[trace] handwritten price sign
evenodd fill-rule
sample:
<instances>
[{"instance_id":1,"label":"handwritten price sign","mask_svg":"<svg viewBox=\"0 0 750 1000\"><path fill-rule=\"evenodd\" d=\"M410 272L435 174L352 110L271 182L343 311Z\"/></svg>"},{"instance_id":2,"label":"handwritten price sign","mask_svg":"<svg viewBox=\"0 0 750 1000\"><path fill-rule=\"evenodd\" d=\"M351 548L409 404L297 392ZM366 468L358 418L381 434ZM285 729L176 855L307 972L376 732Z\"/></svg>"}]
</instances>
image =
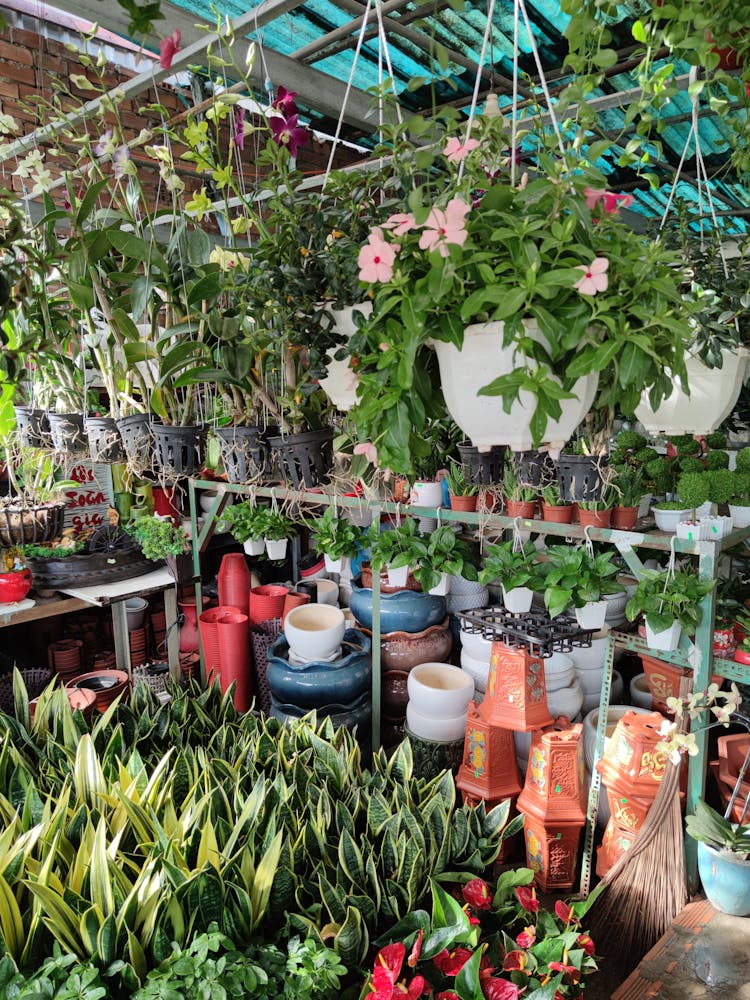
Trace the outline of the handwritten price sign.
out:
<instances>
[{"instance_id":1,"label":"handwritten price sign","mask_svg":"<svg viewBox=\"0 0 750 1000\"><path fill-rule=\"evenodd\" d=\"M107 508L113 505L113 490L111 468L107 463L94 463L89 460L75 462L67 471L67 478L79 484L77 488L65 490L66 508L64 520L65 527L81 531L101 526L107 522Z\"/></svg>"}]
</instances>

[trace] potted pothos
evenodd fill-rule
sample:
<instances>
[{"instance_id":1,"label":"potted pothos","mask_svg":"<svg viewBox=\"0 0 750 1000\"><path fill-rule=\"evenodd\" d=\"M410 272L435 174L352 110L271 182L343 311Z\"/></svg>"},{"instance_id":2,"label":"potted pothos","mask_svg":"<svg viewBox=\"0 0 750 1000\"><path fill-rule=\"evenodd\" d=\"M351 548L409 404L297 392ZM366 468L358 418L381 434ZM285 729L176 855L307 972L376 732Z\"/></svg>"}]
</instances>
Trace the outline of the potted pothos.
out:
<instances>
[{"instance_id":1,"label":"potted pothos","mask_svg":"<svg viewBox=\"0 0 750 1000\"><path fill-rule=\"evenodd\" d=\"M314 520L310 526L315 536L315 543L316 551L323 553L326 569L330 573L341 573L349 559L357 554L361 536L361 530L345 517L339 516L334 506L330 506L320 518Z\"/></svg>"},{"instance_id":2,"label":"potted pothos","mask_svg":"<svg viewBox=\"0 0 750 1000\"><path fill-rule=\"evenodd\" d=\"M620 569L614 562L615 553L608 551L593 553L585 546L554 545L547 548L548 561L545 574L544 602L552 619L572 608L581 628L599 630L603 627L607 608L606 596L625 591L624 586L615 579Z\"/></svg>"},{"instance_id":3,"label":"potted pothos","mask_svg":"<svg viewBox=\"0 0 750 1000\"><path fill-rule=\"evenodd\" d=\"M265 551L265 543L264 538L269 508L257 506L248 501L244 501L238 504L234 504L225 511L224 519L229 526L232 536L241 544L248 555L259 556Z\"/></svg>"},{"instance_id":4,"label":"potted pothos","mask_svg":"<svg viewBox=\"0 0 750 1000\"><path fill-rule=\"evenodd\" d=\"M379 573L383 566L387 568L389 587L406 587L410 569L416 569L422 558L426 556L427 547L423 539L419 534L417 522L411 518L406 518L392 528L380 530L380 525L374 522L368 532L368 539L371 565L374 573Z\"/></svg>"},{"instance_id":5,"label":"potted pothos","mask_svg":"<svg viewBox=\"0 0 750 1000\"><path fill-rule=\"evenodd\" d=\"M426 549L414 574L423 591L444 596L450 591L450 576L461 576L468 581L475 581L479 578L473 549L464 541L460 539L449 525L442 525L430 534Z\"/></svg>"},{"instance_id":6,"label":"potted pothos","mask_svg":"<svg viewBox=\"0 0 750 1000\"><path fill-rule=\"evenodd\" d=\"M544 574L538 559L538 552L533 542L529 539L519 548L511 540L487 546L478 580L484 585L500 580L505 608L514 613L527 613L531 608L534 594L544 592Z\"/></svg>"},{"instance_id":7,"label":"potted pothos","mask_svg":"<svg viewBox=\"0 0 750 1000\"><path fill-rule=\"evenodd\" d=\"M662 570L644 569L643 574L626 606L626 616L632 623L640 613L645 619L647 645L655 649L672 650L678 647L682 633L692 637L702 620L701 600L715 587L716 580L700 580L693 570Z\"/></svg>"},{"instance_id":8,"label":"potted pothos","mask_svg":"<svg viewBox=\"0 0 750 1000\"><path fill-rule=\"evenodd\" d=\"M265 512L265 516L262 527L266 553L269 559L276 560L285 558L289 539L296 535L297 527L292 519L272 508Z\"/></svg>"}]
</instances>

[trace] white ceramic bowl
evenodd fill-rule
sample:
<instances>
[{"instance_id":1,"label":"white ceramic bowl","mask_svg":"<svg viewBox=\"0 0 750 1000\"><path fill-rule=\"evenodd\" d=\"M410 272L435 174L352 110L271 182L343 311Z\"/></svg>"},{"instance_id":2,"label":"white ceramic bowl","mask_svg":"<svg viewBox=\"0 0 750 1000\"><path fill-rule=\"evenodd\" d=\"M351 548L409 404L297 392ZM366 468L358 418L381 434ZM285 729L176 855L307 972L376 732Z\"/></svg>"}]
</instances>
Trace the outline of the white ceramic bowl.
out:
<instances>
[{"instance_id":1,"label":"white ceramic bowl","mask_svg":"<svg viewBox=\"0 0 750 1000\"><path fill-rule=\"evenodd\" d=\"M325 605L338 606L339 596L339 584L335 581L324 579L317 579L317 603Z\"/></svg>"},{"instance_id":2,"label":"white ceramic bowl","mask_svg":"<svg viewBox=\"0 0 750 1000\"><path fill-rule=\"evenodd\" d=\"M455 718L465 713L474 693L474 681L470 675L457 667L445 663L427 662L416 666L409 672L408 689L410 703L416 712L433 719L446 719Z\"/></svg>"},{"instance_id":3,"label":"white ceramic bowl","mask_svg":"<svg viewBox=\"0 0 750 1000\"><path fill-rule=\"evenodd\" d=\"M410 699L406 709L406 719L409 729L417 736L442 742L448 742L460 739L465 735L466 725L466 713L451 717L436 718L422 714L416 709Z\"/></svg>"},{"instance_id":4,"label":"white ceramic bowl","mask_svg":"<svg viewBox=\"0 0 750 1000\"><path fill-rule=\"evenodd\" d=\"M562 716L566 717L569 721L573 721L580 712L583 704L584 696L578 680L574 678L569 686L547 692L547 703L550 714L556 719Z\"/></svg>"},{"instance_id":5,"label":"white ceramic bowl","mask_svg":"<svg viewBox=\"0 0 750 1000\"><path fill-rule=\"evenodd\" d=\"M545 679L545 686L548 694L558 689L568 687L574 679L575 675L573 660L570 656L555 651L551 656L544 659Z\"/></svg>"},{"instance_id":6,"label":"white ceramic bowl","mask_svg":"<svg viewBox=\"0 0 750 1000\"><path fill-rule=\"evenodd\" d=\"M584 693L584 702L581 710L584 715L598 707L600 701L601 691L602 674L596 675L596 684L593 690L586 690L585 682L597 672L592 671L576 675ZM621 675L616 669L613 673L610 704L622 704L624 700L624 683Z\"/></svg>"},{"instance_id":7,"label":"white ceramic bowl","mask_svg":"<svg viewBox=\"0 0 750 1000\"><path fill-rule=\"evenodd\" d=\"M460 630L460 637L462 652L466 652L470 656L475 659L489 664L491 656L492 641L483 637L481 633L474 633L462 630Z\"/></svg>"},{"instance_id":8,"label":"white ceramic bowl","mask_svg":"<svg viewBox=\"0 0 750 1000\"><path fill-rule=\"evenodd\" d=\"M651 510L655 520L658 530L675 533L678 522L685 520L691 516L691 511L687 509L670 510L672 509L663 510L656 506L652 506Z\"/></svg>"},{"instance_id":9,"label":"white ceramic bowl","mask_svg":"<svg viewBox=\"0 0 750 1000\"><path fill-rule=\"evenodd\" d=\"M485 693L487 685L489 670L489 663L470 656L464 648L461 652L460 661L462 670L471 676L475 687L475 696L477 692Z\"/></svg>"},{"instance_id":10,"label":"white ceramic bowl","mask_svg":"<svg viewBox=\"0 0 750 1000\"><path fill-rule=\"evenodd\" d=\"M291 651L297 658L306 661L331 658L341 645L346 625L345 616L339 608L317 603L309 603L294 608L287 613L283 629Z\"/></svg>"}]
</instances>

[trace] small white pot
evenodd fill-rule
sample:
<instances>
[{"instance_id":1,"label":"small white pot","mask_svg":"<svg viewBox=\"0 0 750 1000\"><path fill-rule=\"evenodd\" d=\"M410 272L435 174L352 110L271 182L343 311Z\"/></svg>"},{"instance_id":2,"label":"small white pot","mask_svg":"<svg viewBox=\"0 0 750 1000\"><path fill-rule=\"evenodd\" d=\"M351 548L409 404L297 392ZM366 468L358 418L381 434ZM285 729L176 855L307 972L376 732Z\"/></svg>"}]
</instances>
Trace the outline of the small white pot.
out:
<instances>
[{"instance_id":1,"label":"small white pot","mask_svg":"<svg viewBox=\"0 0 750 1000\"><path fill-rule=\"evenodd\" d=\"M574 662L571 657L559 652L555 652L550 656L544 659L545 685L548 694L559 689L567 687L572 683L575 678Z\"/></svg>"},{"instance_id":2,"label":"small white pot","mask_svg":"<svg viewBox=\"0 0 750 1000\"><path fill-rule=\"evenodd\" d=\"M466 714L467 707L474 694L474 681L466 672L449 664L437 662L428 662L416 666L410 671L407 683L409 702L417 712L431 718L451 718Z\"/></svg>"},{"instance_id":3,"label":"small white pot","mask_svg":"<svg viewBox=\"0 0 750 1000\"><path fill-rule=\"evenodd\" d=\"M258 556L263 554L266 546L263 538L254 539L248 538L243 544L243 546L245 553L251 556Z\"/></svg>"},{"instance_id":4,"label":"small white pot","mask_svg":"<svg viewBox=\"0 0 750 1000\"><path fill-rule=\"evenodd\" d=\"M418 481L413 484L411 491L410 499L411 505L422 507L438 508L442 506L442 482L426 482Z\"/></svg>"},{"instance_id":5,"label":"small white pot","mask_svg":"<svg viewBox=\"0 0 750 1000\"><path fill-rule=\"evenodd\" d=\"M574 678L570 685L551 692L547 690L547 703L550 714L556 719L564 715L571 722L581 711L584 699L583 691L578 681Z\"/></svg>"},{"instance_id":6,"label":"small white pot","mask_svg":"<svg viewBox=\"0 0 750 1000\"><path fill-rule=\"evenodd\" d=\"M675 532L679 522L685 520L693 513L687 508L675 510L671 509L665 510L654 505L651 509L654 516L657 528L663 531Z\"/></svg>"},{"instance_id":7,"label":"small white pot","mask_svg":"<svg viewBox=\"0 0 750 1000\"><path fill-rule=\"evenodd\" d=\"M391 587L406 587L410 567L408 566L393 568L387 566L388 584Z\"/></svg>"},{"instance_id":8,"label":"small white pot","mask_svg":"<svg viewBox=\"0 0 750 1000\"><path fill-rule=\"evenodd\" d=\"M682 520L676 526L675 533L678 538L695 541L703 540L708 537L708 525L702 520L695 522L687 520Z\"/></svg>"},{"instance_id":9,"label":"small white pot","mask_svg":"<svg viewBox=\"0 0 750 1000\"><path fill-rule=\"evenodd\" d=\"M324 559L326 571L330 573L341 574L344 570L345 564L348 564L348 557L340 557L337 559L332 558L328 555L324 553Z\"/></svg>"},{"instance_id":10,"label":"small white pot","mask_svg":"<svg viewBox=\"0 0 750 1000\"><path fill-rule=\"evenodd\" d=\"M437 585L429 590L430 594L438 596L444 596L448 594L450 589L450 576L446 573L441 573L440 580Z\"/></svg>"},{"instance_id":11,"label":"small white pot","mask_svg":"<svg viewBox=\"0 0 750 1000\"><path fill-rule=\"evenodd\" d=\"M650 648L668 651L672 651L678 648L682 630L680 623L676 619L669 628L658 632L654 632L646 621L646 641Z\"/></svg>"},{"instance_id":12,"label":"small white pot","mask_svg":"<svg viewBox=\"0 0 750 1000\"><path fill-rule=\"evenodd\" d=\"M575 608L575 616L579 626L584 629L591 629L598 631L604 627L607 608L607 603L604 599L603 601L589 602L581 608Z\"/></svg>"},{"instance_id":13,"label":"small white pot","mask_svg":"<svg viewBox=\"0 0 750 1000\"><path fill-rule=\"evenodd\" d=\"M641 673L633 677L629 687L631 700L633 705L647 710L652 710L653 697L649 689L645 673Z\"/></svg>"},{"instance_id":14,"label":"small white pot","mask_svg":"<svg viewBox=\"0 0 750 1000\"><path fill-rule=\"evenodd\" d=\"M704 539L717 541L732 531L734 524L733 515L727 516L714 516L701 518L700 521Z\"/></svg>"},{"instance_id":15,"label":"small white pot","mask_svg":"<svg viewBox=\"0 0 750 1000\"><path fill-rule=\"evenodd\" d=\"M509 591L502 585L503 602L506 609L510 612L516 614L528 613L531 609L533 598L533 592L530 588L522 587L513 588Z\"/></svg>"},{"instance_id":16,"label":"small white pot","mask_svg":"<svg viewBox=\"0 0 750 1000\"><path fill-rule=\"evenodd\" d=\"M266 553L269 559L276 560L285 558L288 544L288 539L275 540L267 539L265 541L265 547Z\"/></svg>"},{"instance_id":17,"label":"small white pot","mask_svg":"<svg viewBox=\"0 0 750 1000\"><path fill-rule=\"evenodd\" d=\"M734 528L738 529L750 527L750 505L743 505L729 504L730 515L732 516Z\"/></svg>"}]
</instances>

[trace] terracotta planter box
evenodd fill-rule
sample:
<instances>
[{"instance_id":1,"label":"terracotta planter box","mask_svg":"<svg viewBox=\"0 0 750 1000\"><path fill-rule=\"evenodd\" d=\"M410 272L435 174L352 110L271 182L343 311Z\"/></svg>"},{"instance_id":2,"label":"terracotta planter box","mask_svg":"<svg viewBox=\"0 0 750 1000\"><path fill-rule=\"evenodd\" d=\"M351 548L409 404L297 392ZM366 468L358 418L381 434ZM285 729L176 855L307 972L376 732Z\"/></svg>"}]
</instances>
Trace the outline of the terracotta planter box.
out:
<instances>
[{"instance_id":1,"label":"terracotta planter box","mask_svg":"<svg viewBox=\"0 0 750 1000\"><path fill-rule=\"evenodd\" d=\"M659 731L665 718L658 712L639 714L628 712L618 722L597 768L606 787L621 789L643 800L653 800L669 763L668 759L664 753L656 750L656 745L661 739Z\"/></svg>"},{"instance_id":2,"label":"terracotta planter box","mask_svg":"<svg viewBox=\"0 0 750 1000\"><path fill-rule=\"evenodd\" d=\"M666 711L666 698L679 696L680 684L685 672L681 667L648 655L642 654L641 658L648 686L652 694L654 711ZM712 675L711 682L721 685L722 679L717 675Z\"/></svg>"},{"instance_id":3,"label":"terracotta planter box","mask_svg":"<svg viewBox=\"0 0 750 1000\"><path fill-rule=\"evenodd\" d=\"M461 791L464 803L475 805L481 800L490 808L490 803L494 804L507 798L516 798L521 790L512 731L486 723L480 713L481 706L470 701L467 716L463 760L456 779L456 785Z\"/></svg>"},{"instance_id":4,"label":"terracotta planter box","mask_svg":"<svg viewBox=\"0 0 750 1000\"><path fill-rule=\"evenodd\" d=\"M485 699L480 707L481 717L487 725L498 726L514 731L529 731L551 725L553 720L547 705L544 664L542 658L531 656L527 651L510 649L501 642L494 642L492 648Z\"/></svg>"},{"instance_id":5,"label":"terracotta planter box","mask_svg":"<svg viewBox=\"0 0 750 1000\"><path fill-rule=\"evenodd\" d=\"M529 813L524 813L524 837L526 852L526 864L534 873L534 880L542 892L570 889L574 885L583 824L567 824L556 822L545 823Z\"/></svg>"},{"instance_id":6,"label":"terracotta planter box","mask_svg":"<svg viewBox=\"0 0 750 1000\"><path fill-rule=\"evenodd\" d=\"M584 773L582 725L557 725L536 731L532 737L525 783L518 800L518 810L526 814L532 812L547 823L552 821L583 824L585 820L588 789L580 777Z\"/></svg>"}]
</instances>

